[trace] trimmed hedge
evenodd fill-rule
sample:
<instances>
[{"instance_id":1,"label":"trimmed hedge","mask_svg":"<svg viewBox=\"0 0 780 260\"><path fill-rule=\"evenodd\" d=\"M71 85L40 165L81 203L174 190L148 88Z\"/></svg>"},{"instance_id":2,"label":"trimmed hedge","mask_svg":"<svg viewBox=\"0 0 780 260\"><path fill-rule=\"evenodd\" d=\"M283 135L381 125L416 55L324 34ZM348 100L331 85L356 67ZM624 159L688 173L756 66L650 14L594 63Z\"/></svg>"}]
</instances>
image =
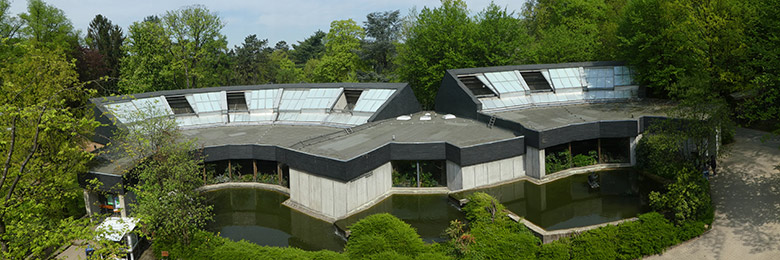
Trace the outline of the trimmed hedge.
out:
<instances>
[{"instance_id":1,"label":"trimmed hedge","mask_svg":"<svg viewBox=\"0 0 780 260\"><path fill-rule=\"evenodd\" d=\"M391 214L385 213L368 216L362 219L351 226L350 227L351 234L345 249L346 254L352 259L439 259L448 258L444 255L433 251L430 246L426 246L414 228Z\"/></svg>"}]
</instances>

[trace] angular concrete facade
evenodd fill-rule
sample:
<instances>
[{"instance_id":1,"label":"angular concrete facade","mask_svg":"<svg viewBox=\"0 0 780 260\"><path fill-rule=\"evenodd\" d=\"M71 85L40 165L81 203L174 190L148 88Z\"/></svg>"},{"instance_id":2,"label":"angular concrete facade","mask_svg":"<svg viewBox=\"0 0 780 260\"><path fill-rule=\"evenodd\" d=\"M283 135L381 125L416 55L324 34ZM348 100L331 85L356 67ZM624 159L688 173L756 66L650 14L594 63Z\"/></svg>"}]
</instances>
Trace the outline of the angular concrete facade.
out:
<instances>
[{"instance_id":1,"label":"angular concrete facade","mask_svg":"<svg viewBox=\"0 0 780 260\"><path fill-rule=\"evenodd\" d=\"M370 202L382 196L389 191L392 186L391 174L392 168L389 162L347 183L322 177L312 174L290 168L290 201L304 207L309 210L319 213L329 218L338 219L346 216Z\"/></svg>"},{"instance_id":2,"label":"angular concrete facade","mask_svg":"<svg viewBox=\"0 0 780 260\"><path fill-rule=\"evenodd\" d=\"M514 157L480 164L462 167L457 164L450 161L446 161L447 181L447 186L449 190L454 191L464 190L506 182L514 179L518 179L526 176L524 155Z\"/></svg>"}]
</instances>

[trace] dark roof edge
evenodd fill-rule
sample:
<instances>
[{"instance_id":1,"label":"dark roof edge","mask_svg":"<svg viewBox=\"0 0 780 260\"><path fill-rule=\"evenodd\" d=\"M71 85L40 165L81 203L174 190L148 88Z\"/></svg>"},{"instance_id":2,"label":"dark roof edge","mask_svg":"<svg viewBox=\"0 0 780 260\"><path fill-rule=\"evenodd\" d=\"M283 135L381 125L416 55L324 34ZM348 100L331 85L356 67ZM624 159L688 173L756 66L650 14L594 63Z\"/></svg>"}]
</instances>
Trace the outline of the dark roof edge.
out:
<instances>
[{"instance_id":1,"label":"dark roof edge","mask_svg":"<svg viewBox=\"0 0 780 260\"><path fill-rule=\"evenodd\" d=\"M447 71L455 75L460 75L464 74L477 73L493 72L515 70L526 70L549 69L561 68L582 67L616 66L620 66L627 65L627 63L620 61L591 61L587 62L558 63L552 64L537 64L515 65L488 67L473 68L451 69Z\"/></svg>"},{"instance_id":2,"label":"dark roof edge","mask_svg":"<svg viewBox=\"0 0 780 260\"><path fill-rule=\"evenodd\" d=\"M209 87L203 88L187 89L169 90L132 94L104 97L100 97L89 99L96 104L101 104L110 103L115 101L136 99L153 97L171 95L179 95L205 93L211 92L228 91L258 90L265 89L294 88L332 88L359 89L394 89L398 90L402 89L408 85L407 83L295 83L293 84L274 84L252 85L230 86Z\"/></svg>"}]
</instances>

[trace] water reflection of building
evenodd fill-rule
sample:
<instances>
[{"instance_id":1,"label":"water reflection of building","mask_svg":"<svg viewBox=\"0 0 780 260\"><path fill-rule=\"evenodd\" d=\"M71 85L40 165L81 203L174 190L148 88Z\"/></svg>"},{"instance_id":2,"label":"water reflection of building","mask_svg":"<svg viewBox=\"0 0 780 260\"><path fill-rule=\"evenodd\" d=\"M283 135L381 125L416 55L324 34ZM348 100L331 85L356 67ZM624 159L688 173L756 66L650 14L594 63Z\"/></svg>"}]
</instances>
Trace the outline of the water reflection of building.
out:
<instances>
[{"instance_id":1,"label":"water reflection of building","mask_svg":"<svg viewBox=\"0 0 780 260\"><path fill-rule=\"evenodd\" d=\"M393 188L393 161L431 161L440 166L443 173L438 183L451 191L471 189L526 177L542 179L549 175L544 159L551 154L562 152L573 155L592 155L596 163L635 164L634 148L642 133L655 118L662 115L664 104L640 100L642 88L633 83L631 69L617 62L594 62L463 69L446 71L436 99L435 111L423 111L408 84L355 83L260 85L178 90L136 94L131 97L110 97L93 99L97 118L108 126L99 128L96 141L106 143L116 127L126 127L144 119L132 115L164 116L175 118L185 135L196 138L203 145L207 163L216 165L228 175L252 175L252 180L269 173L281 184L289 187L290 199L285 203L332 221L349 216L387 196ZM82 179L96 178L104 183L103 192L116 195L123 206L131 195L125 188L134 181L124 176L128 166L120 153L106 153ZM555 210L558 196L585 196L578 192L549 189L537 198L526 198L528 203L541 210ZM96 194L84 192L89 207L96 204ZM596 201L588 207L599 207Z\"/></svg>"}]
</instances>

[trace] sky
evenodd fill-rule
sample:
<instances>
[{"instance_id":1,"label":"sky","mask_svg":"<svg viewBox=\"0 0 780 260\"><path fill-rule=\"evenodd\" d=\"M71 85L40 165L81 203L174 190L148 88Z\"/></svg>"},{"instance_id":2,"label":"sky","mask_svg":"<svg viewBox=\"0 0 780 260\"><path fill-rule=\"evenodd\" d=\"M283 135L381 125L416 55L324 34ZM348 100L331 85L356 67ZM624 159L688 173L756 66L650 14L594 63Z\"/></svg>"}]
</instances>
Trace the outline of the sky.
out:
<instances>
[{"instance_id":1,"label":"sky","mask_svg":"<svg viewBox=\"0 0 780 260\"><path fill-rule=\"evenodd\" d=\"M283 40L291 45L308 37L318 30L327 32L331 21L338 20L352 19L362 25L366 15L372 12L398 10L405 16L413 6L418 10L426 6L433 8L440 6L439 0L376 0L372 1L346 0L339 1L329 0L318 1L310 0L261 0L257 1L225 0L192 0L188 1L178 0L126 0L122 1L112 0L44 0L45 2L62 10L71 21L76 30L81 30L83 37L86 33L89 23L97 14L101 14L127 31L129 25L150 15L161 15L168 11L195 4L203 5L220 16L225 25L222 32L227 38L229 48L241 44L246 36L255 34L261 39L268 39L270 47ZM498 5L518 13L526 0L493 0ZM491 0L466 0L468 7L474 14L485 8ZM26 12L27 0L10 0L11 4L10 12L16 14Z\"/></svg>"}]
</instances>

